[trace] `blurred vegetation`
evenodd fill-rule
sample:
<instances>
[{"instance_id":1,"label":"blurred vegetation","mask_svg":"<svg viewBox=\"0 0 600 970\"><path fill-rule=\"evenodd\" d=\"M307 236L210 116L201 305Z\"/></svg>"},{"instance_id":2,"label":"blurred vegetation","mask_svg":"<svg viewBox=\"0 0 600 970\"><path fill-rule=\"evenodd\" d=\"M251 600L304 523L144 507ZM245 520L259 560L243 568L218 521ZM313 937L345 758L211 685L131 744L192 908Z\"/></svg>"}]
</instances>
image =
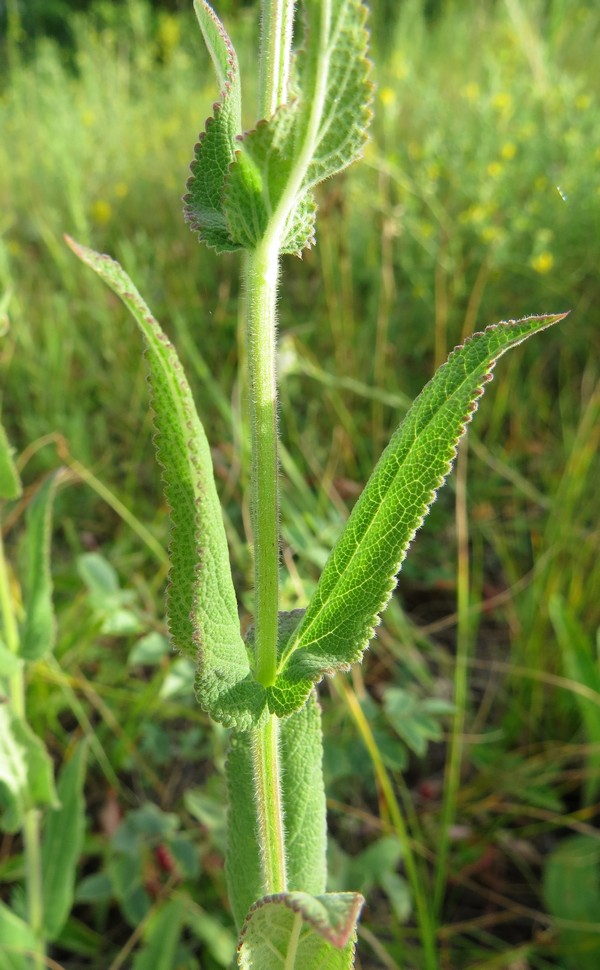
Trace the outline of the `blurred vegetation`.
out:
<instances>
[{"instance_id":1,"label":"blurred vegetation","mask_svg":"<svg viewBox=\"0 0 600 970\"><path fill-rule=\"evenodd\" d=\"M280 341L284 607L302 605L369 470L410 399L458 341L496 319L572 309L568 322L503 361L460 458L459 487L446 489L404 567L392 609L363 666L338 688L324 685L333 882L369 892L359 949L362 969L420 967L418 943L390 807L374 774L351 698L358 699L426 865L443 838L451 839L445 906L438 919L441 968L585 966L576 953L598 947L590 911L560 910L561 879L585 894L566 834L594 837L598 812L600 564L598 560L600 209L600 8L591 0L404 3L374 5L376 105L373 135L364 160L321 192L317 247L301 261L285 258ZM54 958L69 970L129 966L167 906L176 905L181 932L173 968L227 967L234 947L223 876L223 765L227 738L194 706L190 665L168 652L163 611L167 517L153 456L144 369L137 332L115 299L78 265L61 240L65 232L120 259L179 348L212 443L245 623L251 610L243 361L237 260L201 249L183 224L180 201L195 138L218 92L189 4L150 5L96 3L81 14L54 2L13 20L0 92L0 354L2 420L20 455L26 498L8 509L3 523L7 547L17 558L24 510L45 474L62 463L70 474L57 499L54 564L59 633L56 660L30 667L30 717L60 765L81 736L89 738L88 823L76 907ZM454 695L457 654L470 670L457 824L444 833L439 814L446 743L461 725L446 714ZM252 85L258 27L255 6L218 4L238 49L245 84ZM20 841L5 835L0 847L0 894L18 908L22 869ZM467 607L456 608L457 545L468 550ZM251 93L244 122L255 120Z\"/></svg>"}]
</instances>

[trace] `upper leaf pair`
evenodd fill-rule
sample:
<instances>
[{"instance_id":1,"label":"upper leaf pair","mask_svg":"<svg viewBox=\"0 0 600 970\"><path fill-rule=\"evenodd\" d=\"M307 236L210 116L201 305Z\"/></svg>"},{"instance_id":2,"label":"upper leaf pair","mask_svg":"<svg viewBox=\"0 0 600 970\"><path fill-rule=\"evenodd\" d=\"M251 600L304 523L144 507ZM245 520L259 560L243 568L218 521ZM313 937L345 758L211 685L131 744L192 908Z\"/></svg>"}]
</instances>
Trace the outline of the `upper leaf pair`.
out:
<instances>
[{"instance_id":1,"label":"upper leaf pair","mask_svg":"<svg viewBox=\"0 0 600 970\"><path fill-rule=\"evenodd\" d=\"M491 326L455 350L415 401L381 457L327 563L306 613L281 616L278 672L275 684L266 689L253 678L251 637L248 650L241 637L224 527L212 470L210 450L176 353L120 265L72 242L72 249L101 275L132 311L147 341L158 456L164 468L165 491L172 511L171 580L168 605L170 630L176 647L198 657L197 693L200 703L214 719L242 731L259 725L270 712L284 717L302 708L312 688L324 675L345 669L361 658L395 585L395 577L413 537L449 471L455 451L499 356L531 335L561 320L564 315L532 317Z\"/></svg>"},{"instance_id":2,"label":"upper leaf pair","mask_svg":"<svg viewBox=\"0 0 600 970\"><path fill-rule=\"evenodd\" d=\"M361 0L305 0L305 42L297 55L291 96L270 119L262 119L252 131L241 135L241 85L236 53L224 28L205 0L195 0L195 10L222 89L220 98L196 145L184 208L186 219L203 241L220 252L256 248L269 230L276 234L278 252L298 254L313 243L316 206L311 191L317 183L343 169L359 155L365 140L370 114L371 89L365 26L366 9Z\"/></svg>"}]
</instances>

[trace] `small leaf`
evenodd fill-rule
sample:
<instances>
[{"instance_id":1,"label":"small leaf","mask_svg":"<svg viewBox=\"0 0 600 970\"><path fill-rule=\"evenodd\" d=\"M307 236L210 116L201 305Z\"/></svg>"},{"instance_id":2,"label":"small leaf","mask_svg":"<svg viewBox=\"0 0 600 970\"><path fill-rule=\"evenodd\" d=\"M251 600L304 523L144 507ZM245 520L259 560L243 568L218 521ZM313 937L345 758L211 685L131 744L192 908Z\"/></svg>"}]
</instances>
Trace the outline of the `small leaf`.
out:
<instances>
[{"instance_id":1,"label":"small leaf","mask_svg":"<svg viewBox=\"0 0 600 970\"><path fill-rule=\"evenodd\" d=\"M175 959L186 910L186 904L184 898L175 898L167 902L150 918L144 933L145 944L133 961L133 970L172 970L176 965Z\"/></svg>"},{"instance_id":2,"label":"small leaf","mask_svg":"<svg viewBox=\"0 0 600 970\"><path fill-rule=\"evenodd\" d=\"M242 929L238 950L238 964L241 970L300 970L317 967L327 970L351 970L354 964L356 925L364 900L359 894L351 893L326 894L316 897L300 892L263 897L254 904Z\"/></svg>"},{"instance_id":3,"label":"small leaf","mask_svg":"<svg viewBox=\"0 0 600 970\"><path fill-rule=\"evenodd\" d=\"M35 808L56 807L58 803L54 785L52 762L41 741L32 731L26 723L14 715L7 703L0 704L0 829L6 832L15 832L22 828L26 811Z\"/></svg>"},{"instance_id":4,"label":"small leaf","mask_svg":"<svg viewBox=\"0 0 600 970\"><path fill-rule=\"evenodd\" d=\"M198 669L196 688L200 704L216 721L244 730L259 722L266 712L265 690L251 678L249 660L240 632L236 598L230 568L227 541L213 474L211 454L204 430L196 411L191 392L175 350L127 275L118 263L67 238L67 242L79 258L97 272L122 300L134 316L147 344L147 358L156 432L155 441L158 461L162 465L165 494L171 510L170 584L167 596L167 607L170 633L175 646L184 653L197 655Z\"/></svg>"},{"instance_id":5,"label":"small leaf","mask_svg":"<svg viewBox=\"0 0 600 970\"><path fill-rule=\"evenodd\" d=\"M73 906L76 870L81 851L85 827L85 802L83 796L83 786L85 774L86 744L81 742L70 761L63 767L57 786L60 807L49 813L45 820L42 845L42 873L43 919L45 935L50 942L58 938Z\"/></svg>"},{"instance_id":6,"label":"small leaf","mask_svg":"<svg viewBox=\"0 0 600 970\"><path fill-rule=\"evenodd\" d=\"M55 475L47 479L36 495L27 512L26 551L26 570L24 608L25 618L21 629L19 654L25 659L30 660L38 659L51 652L54 646L56 634L56 624L52 599L52 577L50 568L52 507L56 489L57 479Z\"/></svg>"},{"instance_id":7,"label":"small leaf","mask_svg":"<svg viewBox=\"0 0 600 970\"><path fill-rule=\"evenodd\" d=\"M304 617L285 649L275 685L269 689L270 710L282 717L301 706L313 683L360 660L394 588L396 576L408 548L450 470L458 442L463 435L499 356L531 335L563 319L563 314L505 322L488 328L457 347L416 399L379 461L327 563Z\"/></svg>"},{"instance_id":8,"label":"small leaf","mask_svg":"<svg viewBox=\"0 0 600 970\"><path fill-rule=\"evenodd\" d=\"M0 964L4 970L30 970L31 965L31 954L37 951L38 947L35 935L26 922L10 910L0 901Z\"/></svg>"},{"instance_id":9,"label":"small leaf","mask_svg":"<svg viewBox=\"0 0 600 970\"><path fill-rule=\"evenodd\" d=\"M304 6L306 16L304 45L297 55L294 96L269 119L260 121L256 128L239 138L240 149L225 181L225 209L231 236L251 250L258 245L272 219L282 222L280 252L297 253L314 242L315 205L310 190L318 183L342 170L359 156L366 140L372 92L367 56L366 7L360 0L306 0Z\"/></svg>"},{"instance_id":10,"label":"small leaf","mask_svg":"<svg viewBox=\"0 0 600 970\"><path fill-rule=\"evenodd\" d=\"M280 723L280 758L283 812L286 837L286 873L288 888L316 895L324 894L326 882L326 810L322 768L322 738L320 709L314 693L302 709ZM232 736L227 765L228 797L228 817L227 872L229 895L237 927L241 926L252 904L263 894L252 760L253 732Z\"/></svg>"},{"instance_id":11,"label":"small leaf","mask_svg":"<svg viewBox=\"0 0 600 970\"><path fill-rule=\"evenodd\" d=\"M550 856L545 868L543 884L544 899L549 912L556 919L561 945L558 952L568 970L596 970L600 964L600 936L598 932L598 914L600 910L600 846L596 837L587 835L576 835L564 839ZM577 922L583 923L580 929Z\"/></svg>"},{"instance_id":12,"label":"small leaf","mask_svg":"<svg viewBox=\"0 0 600 970\"><path fill-rule=\"evenodd\" d=\"M13 460L13 450L8 441L3 425L0 422L0 499L13 500L19 498L22 493L22 487L19 475Z\"/></svg>"},{"instance_id":13,"label":"small leaf","mask_svg":"<svg viewBox=\"0 0 600 970\"><path fill-rule=\"evenodd\" d=\"M235 155L235 140L242 130L241 113L241 88L238 64L234 48L223 26L210 6L203 0L194 0L194 7L206 45L213 61L218 81L222 88L219 102L214 105L213 116L209 118L194 150L194 159L190 168L191 174L186 186L188 191L184 199L184 216L191 229L199 233L199 238L218 252L233 251L242 247L229 234L223 209L223 192L226 172Z\"/></svg>"}]
</instances>

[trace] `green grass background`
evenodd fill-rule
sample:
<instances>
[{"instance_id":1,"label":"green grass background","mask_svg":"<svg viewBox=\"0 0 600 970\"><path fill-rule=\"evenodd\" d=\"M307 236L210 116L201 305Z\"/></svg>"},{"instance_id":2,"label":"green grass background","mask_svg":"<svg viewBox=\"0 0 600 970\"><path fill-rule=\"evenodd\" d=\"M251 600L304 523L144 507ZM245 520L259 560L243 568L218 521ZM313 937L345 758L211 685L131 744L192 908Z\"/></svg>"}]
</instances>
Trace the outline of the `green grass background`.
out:
<instances>
[{"instance_id":1,"label":"green grass background","mask_svg":"<svg viewBox=\"0 0 600 970\"><path fill-rule=\"evenodd\" d=\"M488 323L532 313L571 310L569 320L499 363L453 478L411 551L391 610L363 666L340 688L321 688L330 738L326 758L331 823L333 881L369 894L359 948L362 969L421 967L420 945L393 824L348 697L358 698L409 822L426 890L440 840L449 846L444 906L436 920L441 968L568 966L559 901L542 896L543 870L566 834L595 831L600 755L597 632L600 621L599 509L600 9L590 0L423 3L407 0L393 7L373 5L376 94L372 137L362 162L321 188L317 247L301 260L285 258L280 327L283 607L303 606L360 487L407 404L455 344ZM180 201L195 139L218 92L191 10L169 13L133 2L101 5L69 19L70 43L44 38L5 43L0 95L0 197L1 413L31 493L50 468L68 468L56 513L54 572L60 634L55 661L32 667L28 716L60 765L82 734L92 741L86 788L88 827L78 903L56 959L69 969L132 966L137 922L178 893L192 914L179 944L177 968L227 966L233 941L222 868L225 733L209 724L190 698L190 670L165 645L163 601L168 520L153 456L145 374L137 332L117 301L75 260L61 238L64 232L121 260L180 351L213 449L244 622L252 612L245 390L237 257L214 257L184 227ZM245 124L253 124L257 10L251 6L230 11L227 23L239 53L246 95ZM462 738L463 763L452 828L440 813L445 740ZM149 804L159 811L161 840L179 832L194 858L175 880L156 863L156 827ZM5 838L0 845L0 894L14 900L22 877L19 840ZM136 910L123 880L126 831L144 901ZM7 544L17 557L25 499L4 516ZM461 722L427 709L426 700L452 701L457 685ZM130 825L115 844L116 822Z\"/></svg>"}]
</instances>

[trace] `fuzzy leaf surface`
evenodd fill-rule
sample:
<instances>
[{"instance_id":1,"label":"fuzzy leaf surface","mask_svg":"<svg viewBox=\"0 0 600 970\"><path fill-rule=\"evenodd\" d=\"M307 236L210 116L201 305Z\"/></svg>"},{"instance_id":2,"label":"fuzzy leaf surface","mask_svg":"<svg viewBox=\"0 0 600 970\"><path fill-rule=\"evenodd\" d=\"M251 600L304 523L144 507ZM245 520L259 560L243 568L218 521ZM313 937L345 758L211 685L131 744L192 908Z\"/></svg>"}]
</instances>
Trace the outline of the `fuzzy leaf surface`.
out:
<instances>
[{"instance_id":1,"label":"fuzzy leaf surface","mask_svg":"<svg viewBox=\"0 0 600 970\"><path fill-rule=\"evenodd\" d=\"M21 481L13 460L13 450L9 442L2 424L0 422L0 499L13 500L19 498L22 492L22 488Z\"/></svg>"},{"instance_id":2,"label":"fuzzy leaf surface","mask_svg":"<svg viewBox=\"0 0 600 970\"><path fill-rule=\"evenodd\" d=\"M366 7L360 0L304 0L305 33L303 46L297 55L293 97L268 120L262 120L256 128L239 139L240 151L227 176L225 188L225 207L231 236L242 242L245 248L253 249L261 240L272 216L283 205L282 252L299 253L314 242L315 205L310 191L315 185L346 167L361 154L370 118L371 86L367 56Z\"/></svg>"},{"instance_id":3,"label":"fuzzy leaf surface","mask_svg":"<svg viewBox=\"0 0 600 970\"><path fill-rule=\"evenodd\" d=\"M304 707L280 724L280 757L283 812L286 837L286 873L288 888L319 896L326 891L326 808L322 769L322 740L320 707L313 692ZM253 732L232 736L227 765L228 803L227 875L229 895L236 924L240 929L251 906L263 894L252 764Z\"/></svg>"},{"instance_id":4,"label":"fuzzy leaf surface","mask_svg":"<svg viewBox=\"0 0 600 970\"><path fill-rule=\"evenodd\" d=\"M0 704L0 830L12 833L23 827L25 813L31 808L57 807L57 798L54 783L52 762L42 742L25 722L14 715L8 703Z\"/></svg>"},{"instance_id":5,"label":"fuzzy leaf surface","mask_svg":"<svg viewBox=\"0 0 600 970\"><path fill-rule=\"evenodd\" d=\"M61 806L48 813L45 820L42 847L42 883L44 934L49 941L57 939L73 907L76 871L85 832L85 804L83 794L85 771L86 745L80 743L75 753L62 770L57 785L57 793Z\"/></svg>"},{"instance_id":6,"label":"fuzzy leaf surface","mask_svg":"<svg viewBox=\"0 0 600 970\"><path fill-rule=\"evenodd\" d=\"M165 494L171 510L170 583L167 595L168 622L172 640L179 650L197 657L198 669L196 688L200 704L217 721L244 730L258 722L266 710L265 690L251 677L249 659L240 633L236 598L230 568L227 541L214 479L210 450L204 430L196 411L191 392L176 352L124 270L113 260L67 239L73 251L109 285L133 314L145 339L152 407L156 432L155 442L158 461L162 465Z\"/></svg>"},{"instance_id":7,"label":"fuzzy leaf surface","mask_svg":"<svg viewBox=\"0 0 600 970\"><path fill-rule=\"evenodd\" d=\"M328 560L304 618L292 636L280 661L277 681L269 691L270 709L282 717L301 706L313 683L360 660L394 588L396 576L408 548L450 470L458 442L465 431L498 357L530 336L564 318L564 314L505 322L489 327L454 350L415 401L381 457Z\"/></svg>"},{"instance_id":8,"label":"fuzzy leaf surface","mask_svg":"<svg viewBox=\"0 0 600 970\"><path fill-rule=\"evenodd\" d=\"M187 193L184 199L184 216L191 229L197 232L200 239L218 252L233 251L242 247L230 237L223 208L223 189L228 168L235 156L235 139L242 131L241 112L241 87L237 57L231 41L219 19L205 0L194 0L194 7L207 48L212 58L221 92L219 101L214 105L213 114L207 121L194 150L194 158L190 167L191 175L187 183Z\"/></svg>"},{"instance_id":9,"label":"fuzzy leaf surface","mask_svg":"<svg viewBox=\"0 0 600 970\"><path fill-rule=\"evenodd\" d=\"M24 604L25 616L20 635L20 656L28 660L38 659L52 651L56 636L56 622L52 599L51 542L52 509L57 483L56 476L50 476L36 495L27 512L25 597Z\"/></svg>"},{"instance_id":10,"label":"fuzzy leaf surface","mask_svg":"<svg viewBox=\"0 0 600 970\"><path fill-rule=\"evenodd\" d=\"M324 894L316 897L300 892L263 897L254 904L242 929L238 950L238 964L241 970L303 970L315 968L322 970L349 970L353 967L356 936L356 925L364 900L359 894L351 893Z\"/></svg>"}]
</instances>

